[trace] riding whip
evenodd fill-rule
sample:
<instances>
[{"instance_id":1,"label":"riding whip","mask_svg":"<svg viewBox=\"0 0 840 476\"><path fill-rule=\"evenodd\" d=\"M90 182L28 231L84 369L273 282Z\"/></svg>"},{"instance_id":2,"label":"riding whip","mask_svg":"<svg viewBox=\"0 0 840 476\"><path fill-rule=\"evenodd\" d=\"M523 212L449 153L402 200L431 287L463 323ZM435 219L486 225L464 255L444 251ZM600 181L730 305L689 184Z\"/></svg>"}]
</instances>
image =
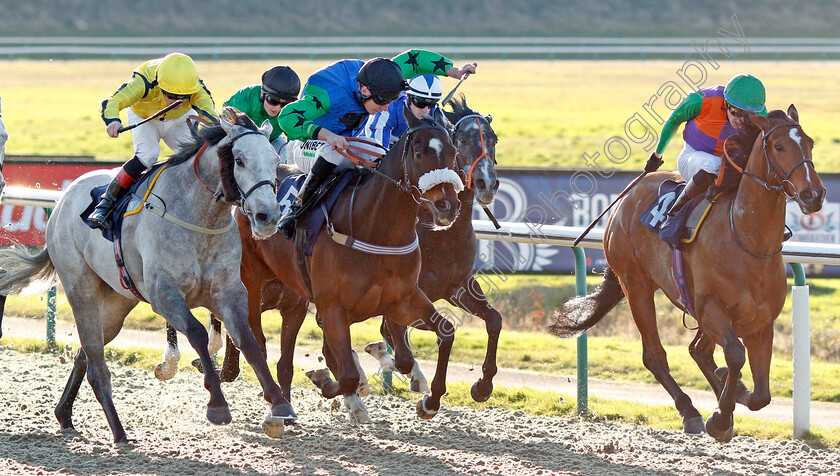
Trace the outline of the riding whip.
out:
<instances>
[{"instance_id":1,"label":"riding whip","mask_svg":"<svg viewBox=\"0 0 840 476\"><path fill-rule=\"evenodd\" d=\"M450 100L458 88L461 84L471 74L468 70L461 78L454 88L447 95L441 102L441 106L445 106ZM477 66L477 63L473 63L473 66Z\"/></svg>"},{"instance_id":2,"label":"riding whip","mask_svg":"<svg viewBox=\"0 0 840 476\"><path fill-rule=\"evenodd\" d=\"M596 219L591 222L588 226L576 239L572 246L576 246L613 206L631 190L640 180L646 176L648 172L643 172L630 183L601 213Z\"/></svg>"},{"instance_id":3,"label":"riding whip","mask_svg":"<svg viewBox=\"0 0 840 476\"><path fill-rule=\"evenodd\" d=\"M497 220L492 213L488 206L484 205L482 207L489 218L497 230L501 228L501 226L498 222Z\"/></svg>"},{"instance_id":4,"label":"riding whip","mask_svg":"<svg viewBox=\"0 0 840 476\"><path fill-rule=\"evenodd\" d=\"M183 99L179 99L170 104L152 115L134 124L133 124L119 128L117 132L120 133L131 130L132 129L150 121L180 106L184 101Z\"/></svg>"}]
</instances>

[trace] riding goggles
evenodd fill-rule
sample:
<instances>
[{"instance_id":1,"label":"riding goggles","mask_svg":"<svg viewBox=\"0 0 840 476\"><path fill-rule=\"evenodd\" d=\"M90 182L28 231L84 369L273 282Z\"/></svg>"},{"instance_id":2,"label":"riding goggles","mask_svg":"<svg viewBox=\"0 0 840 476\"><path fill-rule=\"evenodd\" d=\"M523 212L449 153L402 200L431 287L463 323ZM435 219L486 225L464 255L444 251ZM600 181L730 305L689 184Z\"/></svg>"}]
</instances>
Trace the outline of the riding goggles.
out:
<instances>
[{"instance_id":1,"label":"riding goggles","mask_svg":"<svg viewBox=\"0 0 840 476\"><path fill-rule=\"evenodd\" d=\"M262 95L262 99L270 105L275 106L284 106L294 101L287 98L285 98L275 95L269 93L263 92Z\"/></svg>"},{"instance_id":2,"label":"riding goggles","mask_svg":"<svg viewBox=\"0 0 840 476\"><path fill-rule=\"evenodd\" d=\"M422 109L435 107L439 101L431 99L414 97L413 95L408 95L409 100L418 108Z\"/></svg>"},{"instance_id":3,"label":"riding goggles","mask_svg":"<svg viewBox=\"0 0 840 476\"><path fill-rule=\"evenodd\" d=\"M380 105L385 105L389 104L393 102L399 97L400 91L393 92L373 93L368 96L362 96L362 103L369 99L373 100L375 104Z\"/></svg>"},{"instance_id":4,"label":"riding goggles","mask_svg":"<svg viewBox=\"0 0 840 476\"><path fill-rule=\"evenodd\" d=\"M173 100L187 100L192 96L189 94L180 95L176 94L170 93L164 90L162 90L163 95L168 99Z\"/></svg>"}]
</instances>

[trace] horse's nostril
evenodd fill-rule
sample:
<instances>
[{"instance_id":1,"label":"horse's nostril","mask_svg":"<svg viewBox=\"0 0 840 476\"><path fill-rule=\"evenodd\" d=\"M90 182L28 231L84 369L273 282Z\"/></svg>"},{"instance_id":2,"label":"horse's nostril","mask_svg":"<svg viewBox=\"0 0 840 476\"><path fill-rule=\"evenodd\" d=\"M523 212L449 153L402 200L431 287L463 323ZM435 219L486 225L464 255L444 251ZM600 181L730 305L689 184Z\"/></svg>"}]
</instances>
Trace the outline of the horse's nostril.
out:
<instances>
[{"instance_id":1,"label":"horse's nostril","mask_svg":"<svg viewBox=\"0 0 840 476\"><path fill-rule=\"evenodd\" d=\"M500 185L500 181L496 180L493 186L494 193L496 191L497 191Z\"/></svg>"},{"instance_id":2,"label":"horse's nostril","mask_svg":"<svg viewBox=\"0 0 840 476\"><path fill-rule=\"evenodd\" d=\"M478 189L482 189L486 188L486 183L483 179L480 179L476 180L476 188Z\"/></svg>"},{"instance_id":3,"label":"horse's nostril","mask_svg":"<svg viewBox=\"0 0 840 476\"><path fill-rule=\"evenodd\" d=\"M264 223L268 221L268 214L264 213L257 213L255 216L256 221L260 223Z\"/></svg>"},{"instance_id":4,"label":"horse's nostril","mask_svg":"<svg viewBox=\"0 0 840 476\"><path fill-rule=\"evenodd\" d=\"M451 206L448 200L442 199L435 201L435 207L439 210L443 211L447 211L449 210Z\"/></svg>"}]
</instances>

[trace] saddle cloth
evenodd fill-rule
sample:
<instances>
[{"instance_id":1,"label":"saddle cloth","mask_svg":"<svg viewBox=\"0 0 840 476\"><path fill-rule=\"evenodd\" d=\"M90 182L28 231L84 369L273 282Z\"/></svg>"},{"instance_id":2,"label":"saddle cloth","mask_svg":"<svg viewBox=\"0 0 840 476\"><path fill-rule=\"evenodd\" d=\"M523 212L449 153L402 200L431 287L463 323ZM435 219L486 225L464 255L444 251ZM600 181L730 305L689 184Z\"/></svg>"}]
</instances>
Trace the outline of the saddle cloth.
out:
<instances>
[{"instance_id":1,"label":"saddle cloth","mask_svg":"<svg viewBox=\"0 0 840 476\"><path fill-rule=\"evenodd\" d=\"M660 186L657 198L640 218L641 222L649 229L659 235L662 240L674 246L693 242L712 204L706 200L704 195L693 198L680 209L675 216L666 222L667 211L685 187L685 182L676 182L672 180L665 180Z\"/></svg>"},{"instance_id":2,"label":"saddle cloth","mask_svg":"<svg viewBox=\"0 0 840 476\"><path fill-rule=\"evenodd\" d=\"M306 225L296 227L296 230L305 229L306 235L304 245L304 255L311 256L315 241L321 229L326 224L326 216L318 204L322 204L328 213L336 203L340 193L360 174L356 169L344 170L340 175L333 175L319 188L310 204L298 219L298 225ZM297 196L306 177L303 173L286 177L278 186L277 199L281 214L285 213Z\"/></svg>"},{"instance_id":3,"label":"saddle cloth","mask_svg":"<svg viewBox=\"0 0 840 476\"><path fill-rule=\"evenodd\" d=\"M142 205L136 209L128 210L131 201L136 198L142 197L145 199L154 185L154 183L162 170L166 168L167 164L162 162L153 166L153 167L143 173L124 196L117 200L106 220L111 225L110 229L104 228L100 230L104 238L112 242L121 237L121 227L124 217L137 213L142 209ZM110 185L108 184L93 188L90 193L91 197L91 202L80 216L84 223L90 227L95 228L87 218L99 202L102 195Z\"/></svg>"}]
</instances>

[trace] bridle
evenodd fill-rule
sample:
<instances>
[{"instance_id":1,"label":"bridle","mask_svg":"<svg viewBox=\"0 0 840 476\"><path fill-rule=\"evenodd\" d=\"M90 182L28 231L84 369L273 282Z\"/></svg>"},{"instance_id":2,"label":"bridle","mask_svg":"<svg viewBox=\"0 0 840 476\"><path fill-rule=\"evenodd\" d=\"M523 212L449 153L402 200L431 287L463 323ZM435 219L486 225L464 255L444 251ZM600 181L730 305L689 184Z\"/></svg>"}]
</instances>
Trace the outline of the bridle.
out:
<instances>
[{"instance_id":1,"label":"bridle","mask_svg":"<svg viewBox=\"0 0 840 476\"><path fill-rule=\"evenodd\" d=\"M767 147L770 135L778 129L799 127L801 132L801 125L797 122L787 122L773 127L766 132L762 131L762 152L767 174L772 174L779 184L774 185L751 173L746 171L746 166L742 168L735 163L729 155L726 146L728 138L724 141L723 151L725 159L735 170L751 179L768 190L783 193L789 198L796 199L801 193L789 179L790 175L800 166L811 163L813 168L813 159L805 157L803 151L802 159L797 162L785 173L782 169L768 152ZM734 204L729 207L729 215L730 229L737 243L742 249L755 258L764 259L777 255L782 251L782 246L776 251L769 254L759 254L748 249L741 239L735 227L734 214ZM790 186L795 193L789 193L786 184Z\"/></svg>"},{"instance_id":2,"label":"bridle","mask_svg":"<svg viewBox=\"0 0 840 476\"><path fill-rule=\"evenodd\" d=\"M481 114L469 114L460 118L454 125L452 135L453 137L458 134L458 128L465 119L474 118L478 127L481 146L481 153L473 162L468 171L465 172L463 168L460 168L459 173L464 181L465 183L465 188L470 189L472 188L472 175L478 163L485 158L492 161L495 166L496 162L495 158L488 154L482 125L481 124L480 119L486 120ZM460 155L460 150L456 155ZM456 163L458 162L456 157Z\"/></svg>"},{"instance_id":3,"label":"bridle","mask_svg":"<svg viewBox=\"0 0 840 476\"><path fill-rule=\"evenodd\" d=\"M238 199L234 200L235 204L239 206L243 213L247 214L246 199L258 188L265 185L270 186L276 193L276 180L263 180L256 183L243 193L241 188L233 175L231 179L239 195ZM209 146L209 142L205 142L198 151L193 162L193 171L196 178L214 197L217 202L224 197L224 189L217 192L212 190L200 177L197 170L198 164L203 154ZM249 130L234 137L227 143L231 145L237 140L248 135L264 135L259 131Z\"/></svg>"}]
</instances>

